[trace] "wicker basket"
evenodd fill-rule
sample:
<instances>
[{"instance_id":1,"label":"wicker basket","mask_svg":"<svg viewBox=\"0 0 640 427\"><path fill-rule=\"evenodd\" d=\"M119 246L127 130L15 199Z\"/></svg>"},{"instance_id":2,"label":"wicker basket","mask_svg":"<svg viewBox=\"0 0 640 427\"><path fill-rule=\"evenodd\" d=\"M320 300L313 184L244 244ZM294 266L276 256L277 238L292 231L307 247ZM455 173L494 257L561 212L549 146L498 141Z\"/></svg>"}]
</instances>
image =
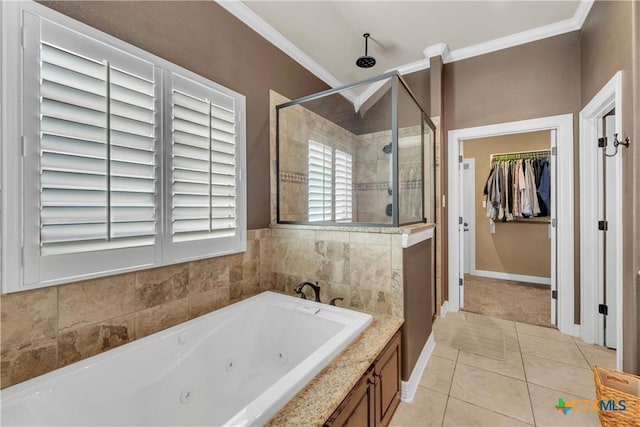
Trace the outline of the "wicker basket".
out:
<instances>
[{"instance_id":1,"label":"wicker basket","mask_svg":"<svg viewBox=\"0 0 640 427\"><path fill-rule=\"evenodd\" d=\"M621 399L625 401L626 410L620 411L598 411L600 420L603 427L640 427L640 377L622 372L594 366L593 370L595 382L597 399L607 401L612 400L616 403L616 407L620 407L618 403Z\"/></svg>"}]
</instances>

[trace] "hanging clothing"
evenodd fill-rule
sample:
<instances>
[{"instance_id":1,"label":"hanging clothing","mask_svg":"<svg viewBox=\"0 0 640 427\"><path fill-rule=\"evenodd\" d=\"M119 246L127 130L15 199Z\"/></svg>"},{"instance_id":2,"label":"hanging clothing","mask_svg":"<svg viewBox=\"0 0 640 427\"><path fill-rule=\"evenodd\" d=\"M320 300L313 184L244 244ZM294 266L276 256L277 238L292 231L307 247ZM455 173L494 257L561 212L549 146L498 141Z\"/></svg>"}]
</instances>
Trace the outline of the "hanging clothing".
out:
<instances>
[{"instance_id":1,"label":"hanging clothing","mask_svg":"<svg viewBox=\"0 0 640 427\"><path fill-rule=\"evenodd\" d=\"M547 159L543 159L540 161L541 167L541 178L538 186L537 191L544 205L546 216L550 215L551 210L550 207L550 176L549 163Z\"/></svg>"},{"instance_id":2,"label":"hanging clothing","mask_svg":"<svg viewBox=\"0 0 640 427\"><path fill-rule=\"evenodd\" d=\"M547 159L516 159L512 160L500 160L492 162L491 168L484 187L483 193L486 199L486 207L485 212L487 217L495 221L509 222L519 218L525 218L537 216L548 216L550 211L550 186L549 163Z\"/></svg>"}]
</instances>

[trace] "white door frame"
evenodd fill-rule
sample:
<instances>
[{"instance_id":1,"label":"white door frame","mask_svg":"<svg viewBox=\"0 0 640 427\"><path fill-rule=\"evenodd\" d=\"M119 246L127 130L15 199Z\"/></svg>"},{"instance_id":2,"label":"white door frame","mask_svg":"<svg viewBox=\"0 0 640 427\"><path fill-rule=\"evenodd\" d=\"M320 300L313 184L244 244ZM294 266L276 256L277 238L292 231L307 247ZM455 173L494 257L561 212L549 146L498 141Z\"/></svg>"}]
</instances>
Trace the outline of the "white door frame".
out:
<instances>
[{"instance_id":1,"label":"white door frame","mask_svg":"<svg viewBox=\"0 0 640 427\"><path fill-rule=\"evenodd\" d=\"M558 327L560 332L575 336L580 335L574 321L574 220L573 131L573 114L555 116L454 130L448 132L448 194L449 209L448 220L448 254L449 258L448 273L448 311L458 311L460 307L460 291L458 281L460 276L459 257L460 252L458 219L462 212L458 195L460 186L459 167L460 143L465 140L510 134L555 129L557 133L557 190L556 195L557 215L556 219L557 231L557 241Z\"/></svg>"},{"instance_id":2,"label":"white door frame","mask_svg":"<svg viewBox=\"0 0 640 427\"><path fill-rule=\"evenodd\" d=\"M469 171L472 183L471 193L473 196L474 203L471 204L470 214L468 218L464 215L464 204L462 208L464 221L467 222L469 229L469 249L467 253L470 254L468 262L469 262L469 270L470 274L474 274L476 271L476 254L475 245L476 241L475 236L475 213L476 207L475 203L477 202L475 196L475 158L467 158L463 160L463 164L469 164ZM466 201L462 202L466 203Z\"/></svg>"},{"instance_id":3,"label":"white door frame","mask_svg":"<svg viewBox=\"0 0 640 427\"><path fill-rule=\"evenodd\" d=\"M615 107L615 123L616 133L620 134L622 127L622 72L618 71L613 77L580 112L580 233L581 237L580 254L581 298L581 338L588 343L596 343L602 319L597 310L599 295L602 290L597 279L601 277L600 262L598 254L598 231L597 227L598 215L598 195L593 189L598 188L598 176L593 172L597 167L597 150L592 148L596 146L598 135L597 122ZM617 226L616 237L618 260L616 267L617 343L617 368L622 369L622 309L622 226ZM622 185L616 185L617 207L608 210L616 215L616 224L622 224ZM622 183L622 153L618 153L615 158L616 164L616 181Z\"/></svg>"}]
</instances>

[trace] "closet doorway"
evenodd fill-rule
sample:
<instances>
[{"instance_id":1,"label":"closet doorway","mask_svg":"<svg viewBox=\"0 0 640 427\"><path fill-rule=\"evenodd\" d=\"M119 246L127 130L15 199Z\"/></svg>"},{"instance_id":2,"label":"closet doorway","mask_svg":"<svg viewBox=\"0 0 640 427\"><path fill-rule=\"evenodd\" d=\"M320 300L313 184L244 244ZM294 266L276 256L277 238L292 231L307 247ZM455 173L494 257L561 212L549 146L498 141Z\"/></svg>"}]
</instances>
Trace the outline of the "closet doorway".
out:
<instances>
[{"instance_id":1,"label":"closet doorway","mask_svg":"<svg viewBox=\"0 0 640 427\"><path fill-rule=\"evenodd\" d=\"M551 285L551 249L552 235L550 202L551 190L551 160L552 130L543 130L467 140L463 141L463 160L462 167L463 185L464 293L463 310L517 322L550 327L552 302Z\"/></svg>"},{"instance_id":2,"label":"closet doorway","mask_svg":"<svg viewBox=\"0 0 640 427\"><path fill-rule=\"evenodd\" d=\"M448 132L448 170L447 174L448 190L448 252L449 256L448 269L449 276L448 285L449 295L443 311L458 311L465 305L464 263L465 253L463 212L464 206L463 165L465 141L482 138L542 131L548 131L550 138L549 145L552 150L551 161L551 170L557 162L557 175L551 178L551 231L550 284L547 292L553 295L547 299L550 309L549 324L557 326L560 332L575 336L579 334L579 330L574 321L574 214L573 203L574 199L573 176L573 114L567 114L528 120L453 130ZM476 218L476 227L479 227L479 218Z\"/></svg>"}]
</instances>

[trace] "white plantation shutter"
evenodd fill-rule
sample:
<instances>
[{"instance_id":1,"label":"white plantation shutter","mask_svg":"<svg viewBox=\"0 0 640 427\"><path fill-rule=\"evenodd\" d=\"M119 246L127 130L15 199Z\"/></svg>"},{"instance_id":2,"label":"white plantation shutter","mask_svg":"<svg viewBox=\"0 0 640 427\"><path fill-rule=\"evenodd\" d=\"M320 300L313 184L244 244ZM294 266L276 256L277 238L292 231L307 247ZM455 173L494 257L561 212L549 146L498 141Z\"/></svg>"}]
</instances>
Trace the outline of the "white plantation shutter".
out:
<instances>
[{"instance_id":1,"label":"white plantation shutter","mask_svg":"<svg viewBox=\"0 0 640 427\"><path fill-rule=\"evenodd\" d=\"M309 140L308 161L309 174L308 183L308 191L309 221L330 221L332 218L332 147Z\"/></svg>"},{"instance_id":2,"label":"white plantation shutter","mask_svg":"<svg viewBox=\"0 0 640 427\"><path fill-rule=\"evenodd\" d=\"M49 42L45 24L41 40L40 59L40 192L41 254L45 256L154 244L156 199L155 92L152 64L143 64L144 75L111 66L108 56L100 62L75 52L53 35Z\"/></svg>"},{"instance_id":3,"label":"white plantation shutter","mask_svg":"<svg viewBox=\"0 0 640 427\"><path fill-rule=\"evenodd\" d=\"M171 257L189 258L191 251L219 251L238 239L240 235L238 216L238 121L238 102L233 96L175 73L169 73L169 81L171 105L171 157L169 186L171 199L168 216L172 244L192 242L191 246L182 245L183 249L172 251Z\"/></svg>"},{"instance_id":4,"label":"white plantation shutter","mask_svg":"<svg viewBox=\"0 0 640 427\"><path fill-rule=\"evenodd\" d=\"M352 221L352 155L339 150L335 150L335 220L338 221L348 222Z\"/></svg>"},{"instance_id":5,"label":"white plantation shutter","mask_svg":"<svg viewBox=\"0 0 640 427\"><path fill-rule=\"evenodd\" d=\"M153 64L48 21L25 14L25 165L24 170L25 182L33 182L25 190L25 230L36 231L25 243L25 262L35 268L25 269L25 283L53 281L63 278L152 264L156 258L157 210L159 199L157 189L157 124L158 120L156 72ZM28 194L38 194L32 200Z\"/></svg>"},{"instance_id":6,"label":"white plantation shutter","mask_svg":"<svg viewBox=\"0 0 640 427\"><path fill-rule=\"evenodd\" d=\"M16 203L8 207L3 204L2 212L18 232L7 233L7 247L14 249L10 268L3 268L3 290L16 291L237 252L246 250L246 192L243 176L245 157L244 97L211 81L32 2L16 2L7 6L11 19L6 31L12 64L7 79L12 88L7 95L7 105L23 105L6 121L7 154L2 160L12 186L5 199Z\"/></svg>"},{"instance_id":7,"label":"white plantation shutter","mask_svg":"<svg viewBox=\"0 0 640 427\"><path fill-rule=\"evenodd\" d=\"M107 243L108 222L108 67L106 63L92 60L43 41L41 45L40 100L41 129L40 136L40 242L43 255L83 251L87 245Z\"/></svg>"}]
</instances>

